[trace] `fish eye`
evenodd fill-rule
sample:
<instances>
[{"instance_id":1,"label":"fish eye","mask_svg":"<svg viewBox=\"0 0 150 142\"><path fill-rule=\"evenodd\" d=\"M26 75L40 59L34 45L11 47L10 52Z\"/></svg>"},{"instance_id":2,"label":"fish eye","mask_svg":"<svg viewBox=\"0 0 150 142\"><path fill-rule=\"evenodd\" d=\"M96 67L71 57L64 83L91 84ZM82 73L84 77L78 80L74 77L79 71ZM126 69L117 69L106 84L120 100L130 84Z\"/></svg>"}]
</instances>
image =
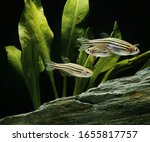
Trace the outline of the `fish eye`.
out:
<instances>
[{"instance_id":1,"label":"fish eye","mask_svg":"<svg viewBox=\"0 0 150 142\"><path fill-rule=\"evenodd\" d=\"M90 52L90 49L86 49L86 52Z\"/></svg>"},{"instance_id":2,"label":"fish eye","mask_svg":"<svg viewBox=\"0 0 150 142\"><path fill-rule=\"evenodd\" d=\"M90 74L88 73L90 72L86 71L81 72L85 75Z\"/></svg>"},{"instance_id":3,"label":"fish eye","mask_svg":"<svg viewBox=\"0 0 150 142\"><path fill-rule=\"evenodd\" d=\"M90 52L93 53L97 50L94 49L89 49Z\"/></svg>"},{"instance_id":4,"label":"fish eye","mask_svg":"<svg viewBox=\"0 0 150 142\"><path fill-rule=\"evenodd\" d=\"M137 51L138 51L138 48L134 49Z\"/></svg>"},{"instance_id":5,"label":"fish eye","mask_svg":"<svg viewBox=\"0 0 150 142\"><path fill-rule=\"evenodd\" d=\"M134 49L136 50L134 51L139 52L139 49L137 48Z\"/></svg>"}]
</instances>

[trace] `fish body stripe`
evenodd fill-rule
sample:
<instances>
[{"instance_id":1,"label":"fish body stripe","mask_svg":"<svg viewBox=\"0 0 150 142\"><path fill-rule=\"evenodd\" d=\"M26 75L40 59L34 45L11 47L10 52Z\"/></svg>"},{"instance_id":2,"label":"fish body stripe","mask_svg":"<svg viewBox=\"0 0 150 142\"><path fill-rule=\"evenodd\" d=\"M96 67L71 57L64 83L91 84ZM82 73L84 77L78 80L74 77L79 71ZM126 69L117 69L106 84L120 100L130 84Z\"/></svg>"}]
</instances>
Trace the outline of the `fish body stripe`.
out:
<instances>
[{"instance_id":1,"label":"fish body stripe","mask_svg":"<svg viewBox=\"0 0 150 142\"><path fill-rule=\"evenodd\" d=\"M89 40L89 43L97 43L105 41L106 42L113 42L120 43L126 45L127 45L127 44L131 46L132 45L128 42L120 39L114 38L104 38L102 39L95 39Z\"/></svg>"},{"instance_id":2,"label":"fish body stripe","mask_svg":"<svg viewBox=\"0 0 150 142\"><path fill-rule=\"evenodd\" d=\"M125 41L119 39L113 38L107 38L103 39L98 39L90 40L91 45L92 44L97 44L95 43L100 44L101 43L107 46L107 47L110 46L115 46L119 48L125 48L123 49L127 50L133 46L133 45Z\"/></svg>"}]
</instances>

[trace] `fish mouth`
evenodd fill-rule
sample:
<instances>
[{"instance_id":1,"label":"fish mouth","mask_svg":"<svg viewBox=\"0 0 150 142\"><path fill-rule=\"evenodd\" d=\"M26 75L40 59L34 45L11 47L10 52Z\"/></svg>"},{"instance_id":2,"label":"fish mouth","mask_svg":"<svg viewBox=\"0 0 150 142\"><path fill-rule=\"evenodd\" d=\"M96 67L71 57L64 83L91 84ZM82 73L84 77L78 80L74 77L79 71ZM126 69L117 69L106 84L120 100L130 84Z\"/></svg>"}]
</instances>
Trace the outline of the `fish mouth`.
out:
<instances>
[{"instance_id":1,"label":"fish mouth","mask_svg":"<svg viewBox=\"0 0 150 142\"><path fill-rule=\"evenodd\" d=\"M131 55L135 55L139 53L140 51L141 50L137 49L135 51L131 53Z\"/></svg>"}]
</instances>

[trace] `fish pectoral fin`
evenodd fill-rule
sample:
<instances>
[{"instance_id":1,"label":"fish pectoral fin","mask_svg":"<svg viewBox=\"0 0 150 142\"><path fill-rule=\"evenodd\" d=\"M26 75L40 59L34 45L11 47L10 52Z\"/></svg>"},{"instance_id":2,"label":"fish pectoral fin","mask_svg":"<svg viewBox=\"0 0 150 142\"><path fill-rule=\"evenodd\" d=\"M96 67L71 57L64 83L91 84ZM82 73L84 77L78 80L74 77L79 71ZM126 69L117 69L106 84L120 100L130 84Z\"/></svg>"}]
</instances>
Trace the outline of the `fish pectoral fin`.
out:
<instances>
[{"instance_id":1,"label":"fish pectoral fin","mask_svg":"<svg viewBox=\"0 0 150 142\"><path fill-rule=\"evenodd\" d=\"M71 76L71 75L64 71L61 70L59 71L62 76Z\"/></svg>"},{"instance_id":2,"label":"fish pectoral fin","mask_svg":"<svg viewBox=\"0 0 150 142\"><path fill-rule=\"evenodd\" d=\"M90 45L88 44L84 44L83 46L82 44L78 50L79 51L84 51L90 47Z\"/></svg>"},{"instance_id":3,"label":"fish pectoral fin","mask_svg":"<svg viewBox=\"0 0 150 142\"><path fill-rule=\"evenodd\" d=\"M64 63L70 63L70 59L67 57L62 57L63 64Z\"/></svg>"}]
</instances>

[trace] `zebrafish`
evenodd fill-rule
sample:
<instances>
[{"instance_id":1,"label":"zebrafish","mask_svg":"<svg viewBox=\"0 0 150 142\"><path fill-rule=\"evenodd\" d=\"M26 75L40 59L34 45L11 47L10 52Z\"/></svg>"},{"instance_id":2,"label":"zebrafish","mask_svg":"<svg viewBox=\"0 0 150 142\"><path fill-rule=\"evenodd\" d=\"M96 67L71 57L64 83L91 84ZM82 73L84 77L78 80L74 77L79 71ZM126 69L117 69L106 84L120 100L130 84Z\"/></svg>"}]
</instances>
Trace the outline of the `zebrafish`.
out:
<instances>
[{"instance_id":1,"label":"zebrafish","mask_svg":"<svg viewBox=\"0 0 150 142\"><path fill-rule=\"evenodd\" d=\"M46 66L47 65L46 69L47 71L51 71L57 69L67 74L72 76L84 78L88 78L92 76L93 74L93 72L89 69L82 66L78 64L72 63L56 63L46 59L45 62Z\"/></svg>"},{"instance_id":2,"label":"zebrafish","mask_svg":"<svg viewBox=\"0 0 150 142\"><path fill-rule=\"evenodd\" d=\"M90 40L83 38L76 39L81 43L81 46L79 50L80 51L87 50L89 48L94 47L99 48L103 48L101 49L107 48L109 52L113 53L111 54L121 55L119 56L135 55L139 53L140 52L138 48L139 46L139 44L137 44L133 45L126 41L120 39L108 37L109 38L95 39ZM108 54L107 51L106 54ZM101 52L100 53L101 55Z\"/></svg>"}]
</instances>

